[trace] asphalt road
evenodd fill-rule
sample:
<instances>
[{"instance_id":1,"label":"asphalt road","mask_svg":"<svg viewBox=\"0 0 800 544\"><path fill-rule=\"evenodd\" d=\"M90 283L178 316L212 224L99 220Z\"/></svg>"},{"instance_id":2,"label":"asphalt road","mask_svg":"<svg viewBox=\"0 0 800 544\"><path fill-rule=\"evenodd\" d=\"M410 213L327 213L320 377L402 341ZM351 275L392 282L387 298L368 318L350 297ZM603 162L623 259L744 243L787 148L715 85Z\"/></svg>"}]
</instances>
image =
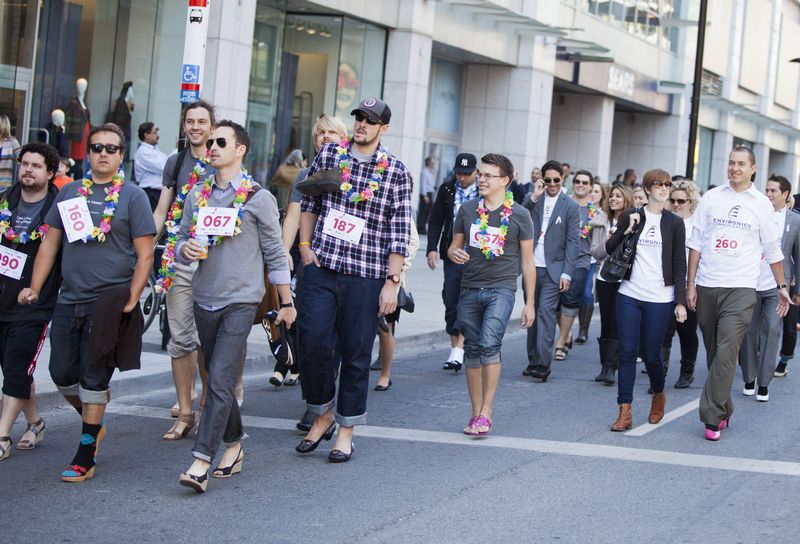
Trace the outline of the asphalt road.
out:
<instances>
[{"instance_id":1,"label":"asphalt road","mask_svg":"<svg viewBox=\"0 0 800 544\"><path fill-rule=\"evenodd\" d=\"M303 410L299 389L269 386L266 359L253 353L246 370L244 471L228 480L210 480L207 494L199 495L178 485L178 475L190 464L191 439L169 444L160 438L172 423L167 412L174 399L168 374L149 378L114 396L108 418L109 434L101 449L95 478L81 484L62 484L57 477L73 455L80 432L78 416L58 402L45 403L46 439L32 452L17 452L0 464L0 539L4 542L366 542L475 543L493 542L792 543L800 541L800 480L798 406L797 394L800 366L772 384L770 401L762 404L740 394L741 378L735 384L733 424L718 443L705 442L695 406L706 374L702 364L692 389L675 391L676 363L668 379L667 420L656 427L644 426L649 406L646 376L638 374L634 405L634 433L627 435L607 431L616 416L615 389L595 383L597 343L575 347L565 363L556 363L550 380L545 385L524 377L524 335L516 331L507 336L504 368L495 410L495 425L489 438L471 439L460 433L470 415L464 375L440 370L447 349L424 346L398 354L390 392L369 394L369 426L357 429L354 458L342 466L327 463L328 442L306 457L292 449L303 436L292 426ZM21 423L14 428L15 439L24 431ZM672 356L677 364L677 340Z\"/></svg>"}]
</instances>

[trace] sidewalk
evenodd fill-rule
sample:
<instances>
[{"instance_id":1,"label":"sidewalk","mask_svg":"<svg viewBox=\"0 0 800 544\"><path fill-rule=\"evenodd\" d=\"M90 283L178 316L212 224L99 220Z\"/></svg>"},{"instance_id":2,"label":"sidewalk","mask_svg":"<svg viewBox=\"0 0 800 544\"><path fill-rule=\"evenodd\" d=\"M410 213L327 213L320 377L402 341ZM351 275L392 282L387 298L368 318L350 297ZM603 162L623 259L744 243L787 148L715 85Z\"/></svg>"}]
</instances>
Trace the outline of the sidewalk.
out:
<instances>
[{"instance_id":1,"label":"sidewalk","mask_svg":"<svg viewBox=\"0 0 800 544\"><path fill-rule=\"evenodd\" d=\"M420 249L411 267L406 274L406 287L413 295L415 302L415 311L412 315L403 311L396 329L396 350L431 347L450 343L445 331L444 310L441 294L443 279L443 266L440 261L435 271L428 268L425 253L428 238L423 234L420 238ZM144 347L141 360L141 370L117 373L112 382L117 386L130 380L141 380L164 387L171 383L171 366L170 359L166 352L160 350L160 334L154 325L145 334L143 338ZM57 389L50 379L48 368L50 357L50 345L48 339L42 349L34 376L37 396L56 393ZM248 340L248 363L270 357L266 335L262 327L258 325L253 327ZM512 316L512 323L518 321L523 301L522 290L518 287L516 304Z\"/></svg>"}]
</instances>

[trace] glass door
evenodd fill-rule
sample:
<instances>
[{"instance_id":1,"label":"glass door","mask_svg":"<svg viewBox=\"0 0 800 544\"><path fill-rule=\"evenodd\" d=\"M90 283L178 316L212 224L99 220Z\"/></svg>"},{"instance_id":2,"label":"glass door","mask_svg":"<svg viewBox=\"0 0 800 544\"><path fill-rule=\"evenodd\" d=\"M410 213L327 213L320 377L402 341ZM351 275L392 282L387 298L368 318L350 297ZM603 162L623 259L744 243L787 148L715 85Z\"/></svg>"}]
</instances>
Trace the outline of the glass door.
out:
<instances>
[{"instance_id":1,"label":"glass door","mask_svg":"<svg viewBox=\"0 0 800 544\"><path fill-rule=\"evenodd\" d=\"M0 115L7 115L11 123L11 133L22 145L30 140L28 128L30 124L28 115L33 83L35 45L37 24L39 13L37 0L18 0L14 2L0 2Z\"/></svg>"}]
</instances>

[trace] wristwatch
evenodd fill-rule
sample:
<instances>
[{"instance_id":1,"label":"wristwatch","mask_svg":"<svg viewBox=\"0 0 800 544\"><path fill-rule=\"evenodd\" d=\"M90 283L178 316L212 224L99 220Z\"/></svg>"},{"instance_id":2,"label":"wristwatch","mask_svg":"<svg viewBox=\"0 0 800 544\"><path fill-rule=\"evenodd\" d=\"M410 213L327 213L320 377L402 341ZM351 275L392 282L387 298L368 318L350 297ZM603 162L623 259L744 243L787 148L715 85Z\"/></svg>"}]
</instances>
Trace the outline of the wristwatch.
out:
<instances>
[{"instance_id":1,"label":"wristwatch","mask_svg":"<svg viewBox=\"0 0 800 544\"><path fill-rule=\"evenodd\" d=\"M777 287L777 289L786 289L787 287L787 285L785 284L778 284Z\"/></svg>"},{"instance_id":2,"label":"wristwatch","mask_svg":"<svg viewBox=\"0 0 800 544\"><path fill-rule=\"evenodd\" d=\"M400 283L400 279L399 275L395 274L390 274L386 276L386 280L388 281L392 281L393 283L398 284Z\"/></svg>"},{"instance_id":3,"label":"wristwatch","mask_svg":"<svg viewBox=\"0 0 800 544\"><path fill-rule=\"evenodd\" d=\"M280 305L281 308L289 308L294 307L294 303L293 302L283 303L283 301Z\"/></svg>"}]
</instances>

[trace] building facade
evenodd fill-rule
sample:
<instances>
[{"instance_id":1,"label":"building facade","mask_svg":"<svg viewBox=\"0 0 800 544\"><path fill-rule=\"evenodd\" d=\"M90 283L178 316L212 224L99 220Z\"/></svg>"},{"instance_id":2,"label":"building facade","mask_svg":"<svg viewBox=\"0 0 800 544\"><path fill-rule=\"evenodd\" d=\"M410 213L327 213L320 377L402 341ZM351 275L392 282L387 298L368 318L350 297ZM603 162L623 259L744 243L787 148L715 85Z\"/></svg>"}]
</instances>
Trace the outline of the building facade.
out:
<instances>
[{"instance_id":1,"label":"building facade","mask_svg":"<svg viewBox=\"0 0 800 544\"><path fill-rule=\"evenodd\" d=\"M457 152L503 152L510 157L523 180L548 158L555 158L611 181L629 167L640 173L655 166L680 174L685 173L699 0L308 0L211 0L203 95L219 108L218 114L246 125L254 142L247 165L258 179L265 180L291 149L300 148L312 155L310 128L319 113L333 113L351 125L349 112L362 96L381 95L394 110L386 143L417 175L426 156L437 158L438 178L444 180ZM109 119L124 100L130 110L134 149L137 124L149 119L160 125L164 152L173 149L178 137L178 97L187 5L183 0L24 0L0 5L0 112L9 114L21 141L53 139L52 110L73 112L77 78L88 80L85 102L93 125ZM728 152L735 143L751 144L757 155L760 185L769 173L781 173L797 184L799 170L800 104L798 93L800 51L791 39L800 29L800 0L711 0L706 38L698 146L694 159L695 178L702 187L723 182Z\"/></svg>"}]
</instances>

